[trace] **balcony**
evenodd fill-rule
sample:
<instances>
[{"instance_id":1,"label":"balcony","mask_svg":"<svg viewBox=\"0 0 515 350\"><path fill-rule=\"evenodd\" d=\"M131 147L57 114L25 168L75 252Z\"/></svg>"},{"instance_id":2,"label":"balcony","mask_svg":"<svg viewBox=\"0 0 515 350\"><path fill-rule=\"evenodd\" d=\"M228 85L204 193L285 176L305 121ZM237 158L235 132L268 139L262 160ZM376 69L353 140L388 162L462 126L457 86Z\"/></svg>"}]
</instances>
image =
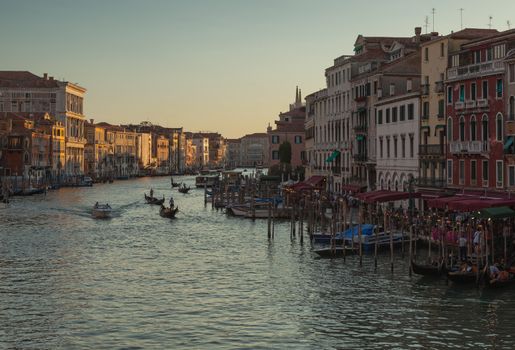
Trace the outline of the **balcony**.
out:
<instances>
[{"instance_id":1,"label":"balcony","mask_svg":"<svg viewBox=\"0 0 515 350\"><path fill-rule=\"evenodd\" d=\"M460 101L456 102L454 106L455 110L463 110L465 107L465 103L463 101Z\"/></svg>"},{"instance_id":2,"label":"balcony","mask_svg":"<svg viewBox=\"0 0 515 350\"><path fill-rule=\"evenodd\" d=\"M494 61L476 64L458 67L449 68L447 71L447 76L448 80L468 79L491 74L495 74L505 72L504 63L501 59L496 61Z\"/></svg>"},{"instance_id":3,"label":"balcony","mask_svg":"<svg viewBox=\"0 0 515 350\"><path fill-rule=\"evenodd\" d=\"M456 141L449 143L450 149L450 153L455 154L463 153L474 154L489 153L489 143L482 141Z\"/></svg>"},{"instance_id":4,"label":"balcony","mask_svg":"<svg viewBox=\"0 0 515 350\"><path fill-rule=\"evenodd\" d=\"M358 125L354 127L354 131L356 134L361 133L359 134L366 133L367 133L367 129L368 129L367 125Z\"/></svg>"},{"instance_id":5,"label":"balcony","mask_svg":"<svg viewBox=\"0 0 515 350\"><path fill-rule=\"evenodd\" d=\"M465 108L468 109L475 108L476 106L476 100L467 100L465 103Z\"/></svg>"},{"instance_id":6,"label":"balcony","mask_svg":"<svg viewBox=\"0 0 515 350\"><path fill-rule=\"evenodd\" d=\"M429 95L429 84L422 84L421 87L421 95L424 96Z\"/></svg>"},{"instance_id":7,"label":"balcony","mask_svg":"<svg viewBox=\"0 0 515 350\"><path fill-rule=\"evenodd\" d=\"M476 101L476 106L479 108L487 108L488 106L488 100L486 99L480 99Z\"/></svg>"},{"instance_id":8,"label":"balcony","mask_svg":"<svg viewBox=\"0 0 515 350\"><path fill-rule=\"evenodd\" d=\"M353 158L355 162L366 162L368 160L368 156L365 154L357 154L353 155Z\"/></svg>"},{"instance_id":9,"label":"balcony","mask_svg":"<svg viewBox=\"0 0 515 350\"><path fill-rule=\"evenodd\" d=\"M444 146L439 144L423 144L419 145L419 155L422 156L443 156L444 154Z\"/></svg>"},{"instance_id":10,"label":"balcony","mask_svg":"<svg viewBox=\"0 0 515 350\"><path fill-rule=\"evenodd\" d=\"M436 81L435 84L434 92L437 93L443 93L444 91L444 82L442 81Z\"/></svg>"}]
</instances>

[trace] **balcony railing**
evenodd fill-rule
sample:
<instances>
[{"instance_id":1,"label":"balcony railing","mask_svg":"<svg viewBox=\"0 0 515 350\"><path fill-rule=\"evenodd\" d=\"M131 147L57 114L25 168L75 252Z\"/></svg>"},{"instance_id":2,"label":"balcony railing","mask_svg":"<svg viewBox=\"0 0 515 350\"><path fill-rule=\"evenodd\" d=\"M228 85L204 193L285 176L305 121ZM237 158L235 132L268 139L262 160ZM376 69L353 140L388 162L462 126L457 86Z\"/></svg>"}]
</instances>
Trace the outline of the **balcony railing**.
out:
<instances>
[{"instance_id":1,"label":"balcony railing","mask_svg":"<svg viewBox=\"0 0 515 350\"><path fill-rule=\"evenodd\" d=\"M465 103L463 101L459 101L455 103L454 108L457 110L461 110L465 108Z\"/></svg>"},{"instance_id":2,"label":"balcony railing","mask_svg":"<svg viewBox=\"0 0 515 350\"><path fill-rule=\"evenodd\" d=\"M422 84L421 87L421 95L429 95L429 84Z\"/></svg>"},{"instance_id":3,"label":"balcony railing","mask_svg":"<svg viewBox=\"0 0 515 350\"><path fill-rule=\"evenodd\" d=\"M456 141L449 143L450 149L450 153L456 154L457 153L468 153L472 154L489 153L489 143L484 141Z\"/></svg>"},{"instance_id":4,"label":"balcony railing","mask_svg":"<svg viewBox=\"0 0 515 350\"><path fill-rule=\"evenodd\" d=\"M488 62L458 67L449 68L447 71L447 76L448 80L461 79L468 78L466 79L472 78L478 76L484 76L484 75L500 73L504 71L504 63L501 59L496 61Z\"/></svg>"},{"instance_id":5,"label":"balcony railing","mask_svg":"<svg viewBox=\"0 0 515 350\"><path fill-rule=\"evenodd\" d=\"M435 87L434 91L437 93L443 93L444 91L444 82L442 81L436 81L435 83Z\"/></svg>"},{"instance_id":6,"label":"balcony railing","mask_svg":"<svg viewBox=\"0 0 515 350\"><path fill-rule=\"evenodd\" d=\"M445 179L437 178L427 178L421 177L416 179L416 185L421 186L433 187L442 188L446 187L446 181Z\"/></svg>"},{"instance_id":7,"label":"balcony railing","mask_svg":"<svg viewBox=\"0 0 515 350\"><path fill-rule=\"evenodd\" d=\"M481 99L477 100L476 104L478 108L484 108L488 107L488 100L486 99Z\"/></svg>"},{"instance_id":8,"label":"balcony railing","mask_svg":"<svg viewBox=\"0 0 515 350\"><path fill-rule=\"evenodd\" d=\"M369 157L365 154L357 154L353 155L353 158L355 162L366 162L368 158Z\"/></svg>"},{"instance_id":9,"label":"balcony railing","mask_svg":"<svg viewBox=\"0 0 515 350\"><path fill-rule=\"evenodd\" d=\"M358 125L354 127L355 134L356 133L366 133L368 128L366 125Z\"/></svg>"},{"instance_id":10,"label":"balcony railing","mask_svg":"<svg viewBox=\"0 0 515 350\"><path fill-rule=\"evenodd\" d=\"M444 146L439 144L423 144L419 145L419 155L422 156L442 156L444 153Z\"/></svg>"},{"instance_id":11,"label":"balcony railing","mask_svg":"<svg viewBox=\"0 0 515 350\"><path fill-rule=\"evenodd\" d=\"M469 109L470 108L475 108L476 106L476 100L467 100L465 103L465 108Z\"/></svg>"}]
</instances>

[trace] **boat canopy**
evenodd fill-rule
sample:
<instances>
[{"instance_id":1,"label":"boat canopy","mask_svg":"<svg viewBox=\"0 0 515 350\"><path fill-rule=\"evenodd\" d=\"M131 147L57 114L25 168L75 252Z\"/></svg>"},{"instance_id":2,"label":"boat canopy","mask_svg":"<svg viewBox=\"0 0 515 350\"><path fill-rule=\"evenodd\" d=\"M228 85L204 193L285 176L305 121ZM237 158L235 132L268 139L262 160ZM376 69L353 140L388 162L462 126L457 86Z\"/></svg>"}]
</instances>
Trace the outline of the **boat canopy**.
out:
<instances>
[{"instance_id":1,"label":"boat canopy","mask_svg":"<svg viewBox=\"0 0 515 350\"><path fill-rule=\"evenodd\" d=\"M359 235L358 229L359 231L359 224L348 229L343 232L343 236L347 239L352 239L353 235L355 237ZM375 225L369 224L361 224L361 234L364 236L371 235L374 233L374 229ZM336 235L336 239L341 239L342 237L342 232L341 232Z\"/></svg>"}]
</instances>

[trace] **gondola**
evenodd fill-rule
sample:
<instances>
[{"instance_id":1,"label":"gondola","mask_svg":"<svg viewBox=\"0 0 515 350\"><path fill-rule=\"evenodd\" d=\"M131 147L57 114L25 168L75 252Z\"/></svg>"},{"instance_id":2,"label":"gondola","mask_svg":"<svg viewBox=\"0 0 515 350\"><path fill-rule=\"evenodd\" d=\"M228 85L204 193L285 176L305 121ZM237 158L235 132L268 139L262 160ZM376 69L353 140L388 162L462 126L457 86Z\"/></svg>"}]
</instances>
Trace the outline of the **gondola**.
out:
<instances>
[{"instance_id":1,"label":"gondola","mask_svg":"<svg viewBox=\"0 0 515 350\"><path fill-rule=\"evenodd\" d=\"M446 272L447 271L446 266L443 261L439 263L435 264L418 264L413 260L412 259L411 264L411 265L413 273L420 275L427 276L432 276L436 277L440 276Z\"/></svg>"},{"instance_id":2,"label":"gondola","mask_svg":"<svg viewBox=\"0 0 515 350\"><path fill-rule=\"evenodd\" d=\"M177 183L172 181L171 186L172 184L172 187L176 188L174 187L179 187L180 185L180 183Z\"/></svg>"},{"instance_id":3,"label":"gondola","mask_svg":"<svg viewBox=\"0 0 515 350\"><path fill-rule=\"evenodd\" d=\"M502 272L500 273L505 275L497 278L493 278L489 273L485 274L485 286L489 288L500 288L508 286L514 283L515 281L515 276L513 273L506 271L500 271Z\"/></svg>"},{"instance_id":4,"label":"gondola","mask_svg":"<svg viewBox=\"0 0 515 350\"><path fill-rule=\"evenodd\" d=\"M350 247L346 247L339 246L335 247L329 247L318 249L313 250L313 252L320 256L318 257L325 258L331 258L342 257L348 255L352 255L356 253L356 250Z\"/></svg>"},{"instance_id":5,"label":"gondola","mask_svg":"<svg viewBox=\"0 0 515 350\"><path fill-rule=\"evenodd\" d=\"M147 197L146 193L144 194L145 198L147 204L160 205L162 205L163 204L165 200L164 196L160 199L154 197L148 196Z\"/></svg>"},{"instance_id":6,"label":"gondola","mask_svg":"<svg viewBox=\"0 0 515 350\"><path fill-rule=\"evenodd\" d=\"M163 205L162 205L159 213L161 217L170 218L175 218L175 216L178 211L178 207L173 208L168 208Z\"/></svg>"},{"instance_id":7,"label":"gondola","mask_svg":"<svg viewBox=\"0 0 515 350\"><path fill-rule=\"evenodd\" d=\"M451 281L455 283L462 284L469 284L476 283L478 274L476 270L472 269L471 271L461 271L463 270L449 271L447 274L447 278ZM481 279L481 275L485 272L483 270L479 271L479 273Z\"/></svg>"},{"instance_id":8,"label":"gondola","mask_svg":"<svg viewBox=\"0 0 515 350\"><path fill-rule=\"evenodd\" d=\"M188 193L190 189L190 187L182 186L184 187L179 187L178 190L179 192L184 193Z\"/></svg>"}]
</instances>

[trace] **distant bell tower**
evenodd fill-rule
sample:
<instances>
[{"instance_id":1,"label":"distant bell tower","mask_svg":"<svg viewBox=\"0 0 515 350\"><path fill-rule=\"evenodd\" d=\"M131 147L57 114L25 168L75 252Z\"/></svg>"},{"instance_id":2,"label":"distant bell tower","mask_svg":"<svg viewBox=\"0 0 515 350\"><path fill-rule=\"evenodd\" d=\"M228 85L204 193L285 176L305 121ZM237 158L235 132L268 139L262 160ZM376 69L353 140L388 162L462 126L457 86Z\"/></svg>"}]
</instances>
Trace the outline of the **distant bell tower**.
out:
<instances>
[{"instance_id":1,"label":"distant bell tower","mask_svg":"<svg viewBox=\"0 0 515 350\"><path fill-rule=\"evenodd\" d=\"M296 86L295 101L293 104L290 104L290 110L291 110L302 107L301 88L300 90L298 86Z\"/></svg>"}]
</instances>

